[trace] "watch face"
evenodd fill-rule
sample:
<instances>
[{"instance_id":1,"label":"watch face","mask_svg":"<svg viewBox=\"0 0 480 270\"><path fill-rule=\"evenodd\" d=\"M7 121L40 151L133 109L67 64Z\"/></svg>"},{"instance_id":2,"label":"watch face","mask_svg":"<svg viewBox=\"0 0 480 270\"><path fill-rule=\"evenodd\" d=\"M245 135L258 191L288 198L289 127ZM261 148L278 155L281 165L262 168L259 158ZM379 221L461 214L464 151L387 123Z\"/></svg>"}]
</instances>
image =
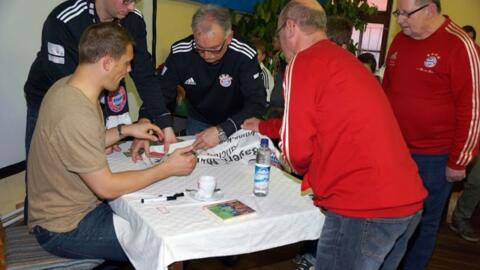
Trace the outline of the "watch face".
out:
<instances>
[{"instance_id":1,"label":"watch face","mask_svg":"<svg viewBox=\"0 0 480 270\"><path fill-rule=\"evenodd\" d=\"M226 136L225 132L221 131L218 135L220 143L221 143L227 140L227 136Z\"/></svg>"}]
</instances>

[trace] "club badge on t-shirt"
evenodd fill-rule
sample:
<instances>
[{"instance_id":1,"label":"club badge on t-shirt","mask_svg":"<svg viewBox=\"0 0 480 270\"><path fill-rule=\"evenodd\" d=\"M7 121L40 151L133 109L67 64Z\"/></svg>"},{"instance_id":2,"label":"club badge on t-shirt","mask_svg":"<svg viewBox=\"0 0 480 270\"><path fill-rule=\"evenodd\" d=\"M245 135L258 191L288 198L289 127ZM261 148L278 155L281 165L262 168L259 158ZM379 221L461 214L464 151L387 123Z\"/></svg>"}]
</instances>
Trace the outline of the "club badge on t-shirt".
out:
<instances>
[{"instance_id":1,"label":"club badge on t-shirt","mask_svg":"<svg viewBox=\"0 0 480 270\"><path fill-rule=\"evenodd\" d=\"M107 105L109 110L115 114L123 112L127 104L127 93L125 87L122 85L120 85L117 91L108 93L107 98Z\"/></svg>"},{"instance_id":2,"label":"club badge on t-shirt","mask_svg":"<svg viewBox=\"0 0 480 270\"><path fill-rule=\"evenodd\" d=\"M230 87L232 83L233 78L230 75L226 74L221 74L219 77L219 81L221 86L226 87Z\"/></svg>"},{"instance_id":3,"label":"club badge on t-shirt","mask_svg":"<svg viewBox=\"0 0 480 270\"><path fill-rule=\"evenodd\" d=\"M432 68L436 66L440 57L438 54L433 53L429 53L426 58L424 62L424 66L427 68Z\"/></svg>"},{"instance_id":4,"label":"club badge on t-shirt","mask_svg":"<svg viewBox=\"0 0 480 270\"><path fill-rule=\"evenodd\" d=\"M387 65L391 67L394 67L396 64L398 53L398 51L397 51L393 53L392 53L388 60L388 61Z\"/></svg>"}]
</instances>

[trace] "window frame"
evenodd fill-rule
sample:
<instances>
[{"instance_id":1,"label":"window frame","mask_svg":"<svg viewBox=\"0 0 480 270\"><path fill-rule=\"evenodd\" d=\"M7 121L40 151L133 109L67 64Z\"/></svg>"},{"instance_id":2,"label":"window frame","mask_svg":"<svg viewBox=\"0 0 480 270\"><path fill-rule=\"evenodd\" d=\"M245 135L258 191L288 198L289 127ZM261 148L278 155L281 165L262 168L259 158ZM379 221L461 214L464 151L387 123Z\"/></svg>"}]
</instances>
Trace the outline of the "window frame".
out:
<instances>
[{"instance_id":1,"label":"window frame","mask_svg":"<svg viewBox=\"0 0 480 270\"><path fill-rule=\"evenodd\" d=\"M376 53L380 52L378 67L379 68L383 66L385 61L385 57L387 52L388 39L390 27L391 16L393 5L393 0L387 0L387 6L386 11L378 11L376 15L363 18L368 23L382 24L384 27L383 31L381 44L380 51L367 50L363 50L362 47L364 32L366 31L359 31L358 51L363 53L364 52L372 52Z\"/></svg>"}]
</instances>

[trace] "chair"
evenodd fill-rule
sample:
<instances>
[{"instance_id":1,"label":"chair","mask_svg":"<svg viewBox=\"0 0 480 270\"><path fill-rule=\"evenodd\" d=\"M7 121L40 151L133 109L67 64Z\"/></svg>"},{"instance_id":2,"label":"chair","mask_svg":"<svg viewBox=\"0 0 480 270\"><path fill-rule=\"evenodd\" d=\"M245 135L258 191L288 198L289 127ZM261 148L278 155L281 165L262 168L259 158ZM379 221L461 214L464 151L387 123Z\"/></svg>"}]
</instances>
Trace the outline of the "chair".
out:
<instances>
[{"instance_id":1,"label":"chair","mask_svg":"<svg viewBox=\"0 0 480 270\"><path fill-rule=\"evenodd\" d=\"M66 269L81 270L92 269L104 262L104 260L98 259L82 259L84 260L62 258L51 254L44 250L38 243L33 235L29 234L28 229L26 225L19 225L5 228L5 254L6 270L21 270Z\"/></svg>"},{"instance_id":2,"label":"chair","mask_svg":"<svg viewBox=\"0 0 480 270\"><path fill-rule=\"evenodd\" d=\"M449 199L446 217L446 221L448 224L452 223L452 221L453 213L459 199L463 193L463 190L453 190L451 194Z\"/></svg>"}]
</instances>

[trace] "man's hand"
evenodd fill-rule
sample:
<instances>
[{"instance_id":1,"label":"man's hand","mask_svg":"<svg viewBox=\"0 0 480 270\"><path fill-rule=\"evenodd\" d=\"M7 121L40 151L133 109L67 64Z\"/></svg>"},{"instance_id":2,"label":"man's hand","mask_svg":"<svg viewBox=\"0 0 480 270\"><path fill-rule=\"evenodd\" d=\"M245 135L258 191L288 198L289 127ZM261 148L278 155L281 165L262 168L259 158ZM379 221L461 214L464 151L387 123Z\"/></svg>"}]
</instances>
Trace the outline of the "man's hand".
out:
<instances>
[{"instance_id":1,"label":"man's hand","mask_svg":"<svg viewBox=\"0 0 480 270\"><path fill-rule=\"evenodd\" d=\"M172 127L168 127L164 129L163 128L164 140L164 149L165 153L168 153L169 147L171 143L176 143L177 141L175 134Z\"/></svg>"},{"instance_id":2,"label":"man's hand","mask_svg":"<svg viewBox=\"0 0 480 270\"><path fill-rule=\"evenodd\" d=\"M126 135L131 136L137 139L144 139L152 141L158 141L163 139L164 135L161 129L157 126L153 124L145 122L140 122L130 125L128 125L123 128Z\"/></svg>"},{"instance_id":3,"label":"man's hand","mask_svg":"<svg viewBox=\"0 0 480 270\"><path fill-rule=\"evenodd\" d=\"M447 181L452 182L458 182L463 180L466 176L466 170L455 170L447 166L446 169L446 175Z\"/></svg>"},{"instance_id":4,"label":"man's hand","mask_svg":"<svg viewBox=\"0 0 480 270\"><path fill-rule=\"evenodd\" d=\"M140 154L142 149L144 150L146 155L149 156L149 150L150 142L149 138L143 138L135 136L135 138L131 146L132 160L135 162L142 159ZM162 140L164 136L161 130L155 125L151 124L149 120L145 118L142 118L136 123L142 132L145 132L145 128L153 126L155 127L152 129L147 129L146 132L148 137L155 137L153 141ZM157 137L154 136L156 133Z\"/></svg>"},{"instance_id":5,"label":"man's hand","mask_svg":"<svg viewBox=\"0 0 480 270\"><path fill-rule=\"evenodd\" d=\"M194 150L203 149L208 149L213 147L219 144L219 139L218 132L217 128L214 126L209 128L208 128L197 134L196 135L196 139L194 143L192 145Z\"/></svg>"},{"instance_id":6,"label":"man's hand","mask_svg":"<svg viewBox=\"0 0 480 270\"><path fill-rule=\"evenodd\" d=\"M150 154L149 150L150 142L149 140L138 139L134 139L134 140L131 146L131 156L133 161L135 162L139 160L142 160L141 154L141 150L145 151L145 153L148 157Z\"/></svg>"},{"instance_id":7,"label":"man's hand","mask_svg":"<svg viewBox=\"0 0 480 270\"><path fill-rule=\"evenodd\" d=\"M108 155L112 154L114 152L119 152L121 151L121 147L117 144L115 144L111 146L106 148L105 150L105 154Z\"/></svg>"},{"instance_id":8,"label":"man's hand","mask_svg":"<svg viewBox=\"0 0 480 270\"><path fill-rule=\"evenodd\" d=\"M242 123L241 128L244 129L251 130L257 132L259 132L259 124L261 121L260 119L253 117L248 119L247 119Z\"/></svg>"},{"instance_id":9,"label":"man's hand","mask_svg":"<svg viewBox=\"0 0 480 270\"><path fill-rule=\"evenodd\" d=\"M176 149L162 164L166 165L168 172L172 174L170 175L181 176L190 174L195 167L197 160L196 156L193 153L193 146L190 146L182 148Z\"/></svg>"}]
</instances>

